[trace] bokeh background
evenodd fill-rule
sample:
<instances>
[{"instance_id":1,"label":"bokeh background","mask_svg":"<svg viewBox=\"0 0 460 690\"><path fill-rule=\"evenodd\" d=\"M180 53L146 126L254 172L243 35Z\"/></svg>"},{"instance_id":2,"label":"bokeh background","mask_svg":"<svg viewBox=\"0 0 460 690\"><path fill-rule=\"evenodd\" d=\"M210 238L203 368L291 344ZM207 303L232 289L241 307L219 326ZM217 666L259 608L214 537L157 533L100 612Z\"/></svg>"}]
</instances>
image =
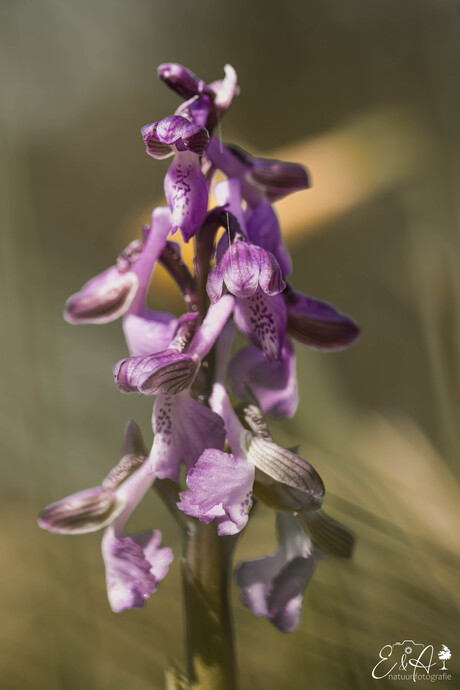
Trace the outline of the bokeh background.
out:
<instances>
[{"instance_id":1,"label":"bokeh background","mask_svg":"<svg viewBox=\"0 0 460 690\"><path fill-rule=\"evenodd\" d=\"M327 489L326 508L355 532L358 544L352 562L321 562L307 591L301 628L286 637L242 607L233 588L242 690L324 690L374 687L371 673L382 645L407 639L452 649L450 688L459 687L459 534L460 360L459 349L460 89L460 2L456 0L286 0L282 3L209 0L2 0L0 7L1 141L1 385L2 494L0 504L0 688L7 690L144 690L162 687L165 662L182 662L182 623L178 533L156 497L150 495L132 521L133 529L157 526L177 555L169 575L144 610L113 615L106 600L99 535L61 539L39 530L34 519L44 505L78 489L94 485L119 458L123 426L133 416L150 442L151 401L117 393L110 366L126 353L119 323L73 328L61 320L63 303L90 277L110 265L122 247L136 235L161 193L166 165L146 157L138 129L174 111L178 98L156 79L156 65L171 60L184 63L206 80L219 78L227 61L237 69L242 92L222 125L222 137L256 152L304 162L311 171L314 188L278 204L288 243L295 258L294 286L355 316L362 327L362 339L346 353L326 354L297 347L301 402L295 419L275 424L277 439L288 445L298 445L323 476ZM260 508L240 542L236 560L265 554L275 546L272 515ZM157 275L151 297L155 308L179 309L176 293L162 282ZM406 687L389 679L378 681L382 688Z\"/></svg>"}]
</instances>

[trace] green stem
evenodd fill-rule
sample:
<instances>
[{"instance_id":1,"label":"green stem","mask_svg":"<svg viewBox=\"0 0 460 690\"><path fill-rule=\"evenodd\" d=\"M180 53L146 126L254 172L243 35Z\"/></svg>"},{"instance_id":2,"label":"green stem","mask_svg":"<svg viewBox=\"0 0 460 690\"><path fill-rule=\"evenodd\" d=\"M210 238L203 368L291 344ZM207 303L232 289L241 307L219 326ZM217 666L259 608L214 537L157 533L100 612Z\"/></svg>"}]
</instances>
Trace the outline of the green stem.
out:
<instances>
[{"instance_id":1,"label":"green stem","mask_svg":"<svg viewBox=\"0 0 460 690\"><path fill-rule=\"evenodd\" d=\"M219 537L216 533L214 524L207 525L196 521L185 534L182 570L184 592L187 666L190 690L237 690L236 670L231 613L229 597L229 581L231 570L232 553L236 542L236 537Z\"/></svg>"}]
</instances>

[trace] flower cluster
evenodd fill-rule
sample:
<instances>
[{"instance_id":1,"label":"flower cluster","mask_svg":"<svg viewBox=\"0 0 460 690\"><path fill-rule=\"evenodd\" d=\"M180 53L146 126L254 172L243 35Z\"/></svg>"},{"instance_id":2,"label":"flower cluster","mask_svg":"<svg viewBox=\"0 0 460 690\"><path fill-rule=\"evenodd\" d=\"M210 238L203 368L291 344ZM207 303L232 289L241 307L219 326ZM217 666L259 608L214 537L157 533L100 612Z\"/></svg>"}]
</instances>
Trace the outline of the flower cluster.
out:
<instances>
[{"instance_id":1,"label":"flower cluster","mask_svg":"<svg viewBox=\"0 0 460 690\"><path fill-rule=\"evenodd\" d=\"M224 79L207 84L179 64L160 65L159 77L185 100L174 114L141 128L147 154L157 159L172 158L163 186L168 206L155 208L142 236L122 252L115 265L88 282L66 302L65 319L72 324L106 323L121 316L129 354L113 367L114 381L121 392L156 396L152 419L154 439L149 453L144 446L137 426L131 421L126 429L123 458L99 487L80 492L48 506L39 517L40 527L60 534L78 534L103 529L102 550L105 563L109 601L114 612L143 605L166 574L173 555L169 548L160 546L161 532L149 531L130 536L124 532L127 519L154 483L157 487L166 481L182 519L213 523L219 536L235 535L245 528L254 502L261 501L275 511L280 546L274 555L241 564L236 575L243 602L256 616L264 615L282 631L291 631L298 625L304 590L320 556L350 557L353 541L349 532L321 510L325 487L318 473L306 460L274 443L264 418L294 415L297 404L296 366L293 339L320 350L340 350L351 344L359 335L355 322L328 304L297 292L290 283L291 259L284 244L273 203L291 193L308 188L310 179L302 165L252 157L236 146L224 144L213 132L239 90L235 70L227 64ZM151 310L147 303L148 289L156 263L162 264L179 287L186 306L181 316ZM179 230L185 242L195 238L194 273L182 262L180 245L168 238ZM249 344L232 354L233 336L239 330ZM186 486L180 486L181 464L186 468ZM211 189L217 204L208 210ZM229 391L239 403L233 408ZM215 183L216 172L222 179Z\"/></svg>"}]
</instances>

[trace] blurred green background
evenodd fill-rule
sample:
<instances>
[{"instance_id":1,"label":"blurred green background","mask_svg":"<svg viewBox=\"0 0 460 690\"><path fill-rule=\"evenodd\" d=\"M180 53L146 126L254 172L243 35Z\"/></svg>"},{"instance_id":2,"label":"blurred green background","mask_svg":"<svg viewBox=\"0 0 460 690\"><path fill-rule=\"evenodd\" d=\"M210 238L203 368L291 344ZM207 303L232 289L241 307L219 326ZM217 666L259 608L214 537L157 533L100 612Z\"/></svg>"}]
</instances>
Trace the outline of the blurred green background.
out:
<instances>
[{"instance_id":1,"label":"blurred green background","mask_svg":"<svg viewBox=\"0 0 460 690\"><path fill-rule=\"evenodd\" d=\"M143 690L162 687L165 662L182 662L182 623L178 533L155 495L149 496L131 522L133 528L159 527L177 555L171 571L145 609L114 615L106 600L99 535L61 539L39 530L34 520L44 505L76 490L95 485L120 456L122 430L128 418L136 418L150 443L151 401L117 393L110 366L126 353L119 322L103 327L72 328L61 319L63 303L91 276L109 266L160 197L165 166L145 156L139 127L173 112L179 100L155 78L158 63L180 61L206 80L219 78L227 61L237 69L242 92L223 124L223 138L261 153L286 153L310 166L314 188L283 203L280 209L295 262L295 287L329 301L356 318L362 327L361 341L345 353L328 354L297 348L301 401L296 418L274 424L277 438L287 445L301 444L302 453L321 472L327 486L326 508L355 532L358 546L352 562L321 562L307 591L300 629L286 637L242 607L233 591L242 690L320 690L405 687L406 683L370 678L382 646L407 639L452 649L450 688L458 687L459 553L460 341L459 337L460 101L460 3L456 0L286 0L282 3L160 0L3 0L0 6L1 136L1 310L2 384L0 421L2 446L0 688L7 690ZM260 508L240 542L236 560L260 555L274 548L272 515ZM154 287L153 305L160 309L165 303ZM177 309L173 294L166 307Z\"/></svg>"}]
</instances>

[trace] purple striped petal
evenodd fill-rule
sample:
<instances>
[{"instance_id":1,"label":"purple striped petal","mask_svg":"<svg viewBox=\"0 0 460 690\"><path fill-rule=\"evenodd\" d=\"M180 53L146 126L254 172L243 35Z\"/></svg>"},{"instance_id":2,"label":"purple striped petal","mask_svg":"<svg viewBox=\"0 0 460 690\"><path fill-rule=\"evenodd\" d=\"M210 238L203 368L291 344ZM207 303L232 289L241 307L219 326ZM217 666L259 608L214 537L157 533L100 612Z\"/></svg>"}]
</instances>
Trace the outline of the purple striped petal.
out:
<instances>
[{"instance_id":1,"label":"purple striped petal","mask_svg":"<svg viewBox=\"0 0 460 690\"><path fill-rule=\"evenodd\" d=\"M208 278L207 291L212 303L216 302L221 296L224 283L231 294L242 299L253 296L260 287L267 294L272 296L282 291L285 287L280 268L274 256L258 246L247 242L239 235L230 245L215 268L211 272Z\"/></svg>"},{"instance_id":2,"label":"purple striped petal","mask_svg":"<svg viewBox=\"0 0 460 690\"><path fill-rule=\"evenodd\" d=\"M308 174L305 168L300 164L260 158L253 160L252 168L247 177L254 185L260 188L267 200L271 203L275 202L291 193L309 188L310 184Z\"/></svg>"},{"instance_id":3,"label":"purple striped petal","mask_svg":"<svg viewBox=\"0 0 460 690\"><path fill-rule=\"evenodd\" d=\"M79 292L71 296L65 305L64 316L65 320L72 324L83 324L87 323L100 324L107 323L116 319L125 313L128 309L136 294L138 286L138 277L130 271L124 273L114 266L88 281Z\"/></svg>"},{"instance_id":4,"label":"purple striped petal","mask_svg":"<svg viewBox=\"0 0 460 690\"><path fill-rule=\"evenodd\" d=\"M125 507L125 503L111 488L95 487L71 495L46 507L39 516L38 523L40 527L54 533L61 534L83 534L100 530L115 520Z\"/></svg>"},{"instance_id":5,"label":"purple striped petal","mask_svg":"<svg viewBox=\"0 0 460 690\"><path fill-rule=\"evenodd\" d=\"M208 449L201 455L195 467L188 472L187 479L188 491L180 493L181 502L177 506L185 513L207 524L215 520L218 535L231 535L239 532L245 527L252 504L252 491L255 468L243 458L214 449Z\"/></svg>"},{"instance_id":6,"label":"purple striped petal","mask_svg":"<svg viewBox=\"0 0 460 690\"><path fill-rule=\"evenodd\" d=\"M150 457L155 474L159 479L167 478L175 480L179 480L180 464L184 464L188 470L192 468L205 449L211 447L219 449L224 448L225 436L224 422L221 417L206 406L193 399L187 392L176 396L161 396L156 400L153 411L152 424L155 436Z\"/></svg>"},{"instance_id":7,"label":"purple striped petal","mask_svg":"<svg viewBox=\"0 0 460 690\"><path fill-rule=\"evenodd\" d=\"M173 217L173 233L179 228L186 242L194 236L204 221L206 215L208 200L208 189L206 180L201 169L199 156L189 151L176 152L175 157L165 177L164 186L165 194Z\"/></svg>"},{"instance_id":8,"label":"purple striped petal","mask_svg":"<svg viewBox=\"0 0 460 690\"><path fill-rule=\"evenodd\" d=\"M176 350L170 349L151 355L125 358L117 363L113 368L115 382L120 391L125 393L138 392L148 395L175 394L185 390L191 386L199 367L199 358L180 353Z\"/></svg>"},{"instance_id":9,"label":"purple striped petal","mask_svg":"<svg viewBox=\"0 0 460 690\"><path fill-rule=\"evenodd\" d=\"M159 582L166 574L173 557L171 549L159 546L161 541L161 533L157 531L145 532L131 537L123 536L119 537L109 528L104 535L102 545L102 551L106 569L107 592L111 608L115 613L135 607L143 607L146 601L152 593L156 591Z\"/></svg>"},{"instance_id":10,"label":"purple striped petal","mask_svg":"<svg viewBox=\"0 0 460 690\"><path fill-rule=\"evenodd\" d=\"M288 316L288 332L295 338L308 346L322 350L342 350L352 344L359 336L359 328L352 318L340 313L327 303L291 290L284 292Z\"/></svg>"},{"instance_id":11,"label":"purple striped petal","mask_svg":"<svg viewBox=\"0 0 460 690\"><path fill-rule=\"evenodd\" d=\"M270 360L275 360L279 359L286 331L287 321L286 307L282 295L268 296L259 288L254 295L246 299L240 299L236 300L234 315L236 325L243 334L263 351Z\"/></svg>"},{"instance_id":12,"label":"purple striped petal","mask_svg":"<svg viewBox=\"0 0 460 690\"><path fill-rule=\"evenodd\" d=\"M228 373L233 392L242 402L252 402L255 397L264 413L276 417L292 417L296 411L298 402L295 355L291 342L286 338L278 361L270 361L258 347L250 346L240 350L230 362Z\"/></svg>"},{"instance_id":13,"label":"purple striped petal","mask_svg":"<svg viewBox=\"0 0 460 690\"><path fill-rule=\"evenodd\" d=\"M279 547L273 555L242 563L237 572L236 580L241 592L242 602L257 616L266 616L281 632L291 632L297 628L300 620L304 591L314 571L315 562L311 542L293 516L278 513L277 520L279 532Z\"/></svg>"}]
</instances>

